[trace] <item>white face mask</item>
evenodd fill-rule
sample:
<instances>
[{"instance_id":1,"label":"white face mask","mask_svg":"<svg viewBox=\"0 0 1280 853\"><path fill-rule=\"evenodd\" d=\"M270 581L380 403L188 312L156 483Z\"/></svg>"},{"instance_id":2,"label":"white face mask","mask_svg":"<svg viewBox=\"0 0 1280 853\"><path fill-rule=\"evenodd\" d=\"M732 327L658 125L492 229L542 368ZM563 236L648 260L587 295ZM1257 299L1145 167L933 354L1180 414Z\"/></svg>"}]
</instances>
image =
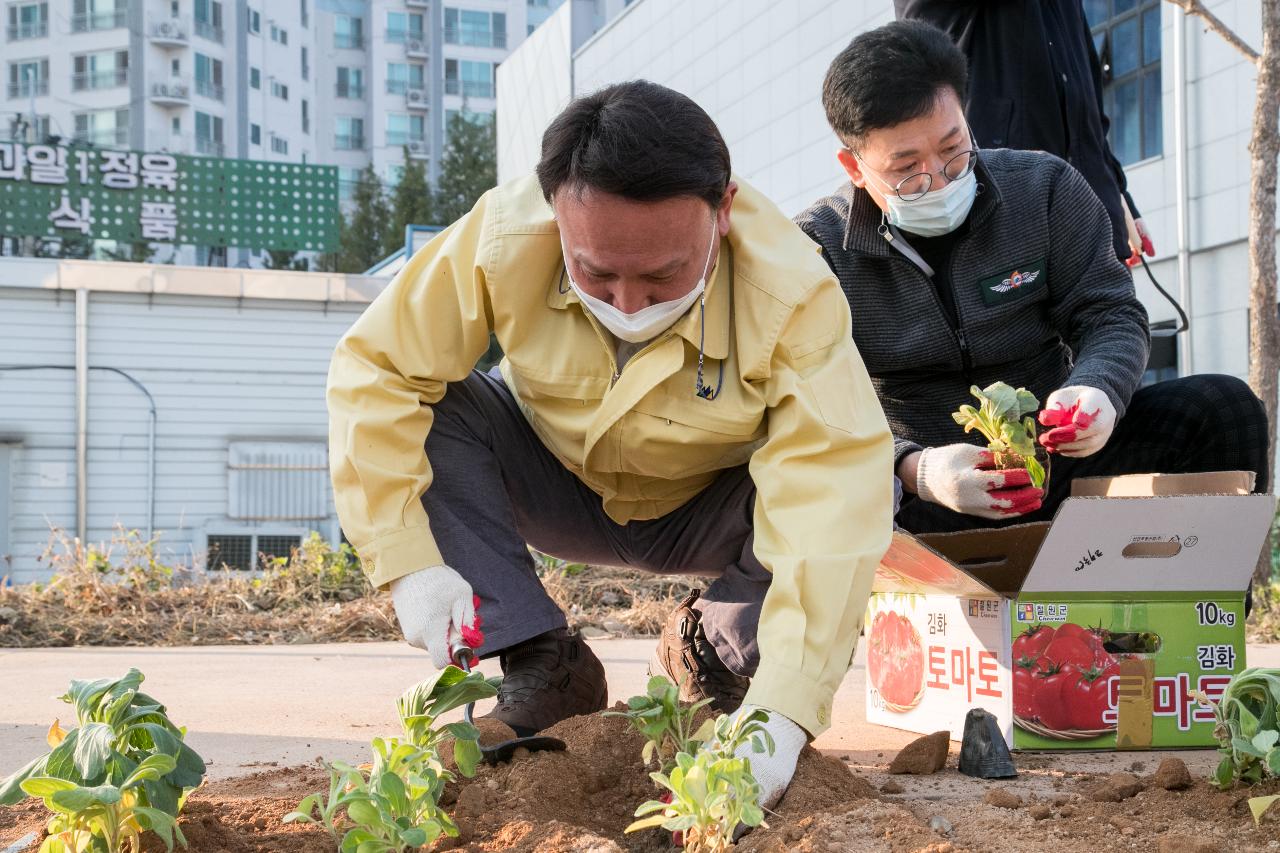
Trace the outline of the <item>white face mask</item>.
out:
<instances>
[{"instance_id":1,"label":"white face mask","mask_svg":"<svg viewBox=\"0 0 1280 853\"><path fill-rule=\"evenodd\" d=\"M950 233L960 226L968 216L977 194L977 183L974 171L970 171L966 176L949 183L944 189L931 191L919 199L907 202L901 199L890 186L883 194L888 207L887 217L889 222L905 231L925 237L932 237ZM886 187L886 183L874 175Z\"/></svg>"},{"instance_id":2,"label":"white face mask","mask_svg":"<svg viewBox=\"0 0 1280 853\"><path fill-rule=\"evenodd\" d=\"M673 325L693 304L704 292L712 253L717 242L716 221L713 217L712 235L702 276L692 290L681 298L650 305L633 313L625 313L612 305L588 294L580 288L569 273L566 260L566 274L570 286L590 313L618 339L631 343L640 343L650 340Z\"/></svg>"}]
</instances>

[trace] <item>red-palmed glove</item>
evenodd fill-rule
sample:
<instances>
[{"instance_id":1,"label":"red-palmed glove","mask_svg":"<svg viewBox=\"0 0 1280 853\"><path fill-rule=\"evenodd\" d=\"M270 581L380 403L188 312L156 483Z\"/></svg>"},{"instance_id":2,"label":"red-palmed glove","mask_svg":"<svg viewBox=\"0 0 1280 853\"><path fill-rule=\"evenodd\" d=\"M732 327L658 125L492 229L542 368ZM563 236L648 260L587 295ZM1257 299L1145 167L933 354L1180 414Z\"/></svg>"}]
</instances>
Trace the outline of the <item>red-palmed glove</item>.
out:
<instances>
[{"instance_id":1,"label":"red-palmed glove","mask_svg":"<svg viewBox=\"0 0 1280 853\"><path fill-rule=\"evenodd\" d=\"M1044 491L1032 486L1029 473L1024 469L996 470L991 452L973 445L955 444L923 450L919 460L916 486L918 495L925 500L967 515L990 519L1001 519L1033 512L1042 506Z\"/></svg>"},{"instance_id":2,"label":"red-palmed glove","mask_svg":"<svg viewBox=\"0 0 1280 853\"><path fill-rule=\"evenodd\" d=\"M453 661L453 651L462 644L477 650L483 643L482 623L477 611L479 600L468 583L451 567L439 565L409 574L391 581L391 592L396 613L406 640L413 646L427 651L438 668L443 668Z\"/></svg>"},{"instance_id":3,"label":"red-palmed glove","mask_svg":"<svg viewBox=\"0 0 1280 853\"><path fill-rule=\"evenodd\" d=\"M1087 457L1102 449L1111 436L1117 420L1117 413L1108 396L1100 390L1086 386L1067 386L1050 394L1039 416L1040 423L1050 429L1039 436L1039 441L1048 451L1070 457Z\"/></svg>"}]
</instances>

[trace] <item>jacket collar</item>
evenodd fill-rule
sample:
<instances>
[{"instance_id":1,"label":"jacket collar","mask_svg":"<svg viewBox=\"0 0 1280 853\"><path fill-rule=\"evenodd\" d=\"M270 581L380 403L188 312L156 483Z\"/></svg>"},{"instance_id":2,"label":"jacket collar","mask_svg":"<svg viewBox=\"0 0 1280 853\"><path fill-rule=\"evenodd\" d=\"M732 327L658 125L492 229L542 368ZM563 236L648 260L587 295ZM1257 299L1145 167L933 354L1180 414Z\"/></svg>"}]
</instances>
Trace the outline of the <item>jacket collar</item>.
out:
<instances>
[{"instance_id":1,"label":"jacket collar","mask_svg":"<svg viewBox=\"0 0 1280 853\"><path fill-rule=\"evenodd\" d=\"M875 255L887 256L892 252L883 235L883 213L866 192L848 182L835 194L847 207L842 247L846 251L851 251ZM969 222L971 231L990 217L1000 202L1001 194L996 181L986 166L980 153L975 169L978 183L978 193L969 216Z\"/></svg>"},{"instance_id":2,"label":"jacket collar","mask_svg":"<svg viewBox=\"0 0 1280 853\"><path fill-rule=\"evenodd\" d=\"M701 346L706 357L722 360L728 356L731 321L730 290L730 271L732 255L728 240L721 238L719 253L704 294L670 329L691 343L695 349ZM581 305L581 301L569 286L567 272L562 261L548 288L547 305L554 309L563 310L574 304ZM703 306L705 302L705 340L703 334Z\"/></svg>"}]
</instances>

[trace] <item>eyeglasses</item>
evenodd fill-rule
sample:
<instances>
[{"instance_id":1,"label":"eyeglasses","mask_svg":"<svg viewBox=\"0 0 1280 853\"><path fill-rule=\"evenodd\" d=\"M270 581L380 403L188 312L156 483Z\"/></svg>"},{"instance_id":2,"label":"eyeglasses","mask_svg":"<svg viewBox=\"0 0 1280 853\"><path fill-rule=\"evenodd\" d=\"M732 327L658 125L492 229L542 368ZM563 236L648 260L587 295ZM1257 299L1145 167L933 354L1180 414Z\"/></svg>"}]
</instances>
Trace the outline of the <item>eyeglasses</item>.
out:
<instances>
[{"instance_id":1,"label":"eyeglasses","mask_svg":"<svg viewBox=\"0 0 1280 853\"><path fill-rule=\"evenodd\" d=\"M925 171L912 174L891 185L874 171L868 168L869 171L894 192L901 200L909 202L918 200L926 195L932 187L933 173ZM979 153L976 147L961 152L952 157L938 174L942 175L950 182L960 180L972 172L975 167ZM866 167L865 161L855 153L861 163Z\"/></svg>"}]
</instances>

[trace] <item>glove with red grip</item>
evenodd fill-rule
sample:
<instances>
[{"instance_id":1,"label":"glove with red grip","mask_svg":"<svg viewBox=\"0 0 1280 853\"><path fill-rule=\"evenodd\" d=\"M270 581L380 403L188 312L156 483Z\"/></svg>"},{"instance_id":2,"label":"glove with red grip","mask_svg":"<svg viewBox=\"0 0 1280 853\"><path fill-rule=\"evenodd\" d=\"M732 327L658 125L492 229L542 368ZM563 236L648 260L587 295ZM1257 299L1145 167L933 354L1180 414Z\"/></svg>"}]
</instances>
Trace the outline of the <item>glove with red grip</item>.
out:
<instances>
[{"instance_id":1,"label":"glove with red grip","mask_svg":"<svg viewBox=\"0 0 1280 853\"><path fill-rule=\"evenodd\" d=\"M1117 420L1116 410L1105 392L1086 386L1068 386L1050 394L1039 416L1040 424L1051 428L1039 436L1039 442L1050 452L1069 457L1086 457L1100 451L1110 438Z\"/></svg>"},{"instance_id":2,"label":"glove with red grip","mask_svg":"<svg viewBox=\"0 0 1280 853\"><path fill-rule=\"evenodd\" d=\"M1029 473L1023 468L1002 470L996 469L990 452L974 445L957 444L924 449L918 463L917 492L922 499L967 515L991 519L1000 519L1032 512L1040 508L1044 495L1043 490L1032 486Z\"/></svg>"}]
</instances>

